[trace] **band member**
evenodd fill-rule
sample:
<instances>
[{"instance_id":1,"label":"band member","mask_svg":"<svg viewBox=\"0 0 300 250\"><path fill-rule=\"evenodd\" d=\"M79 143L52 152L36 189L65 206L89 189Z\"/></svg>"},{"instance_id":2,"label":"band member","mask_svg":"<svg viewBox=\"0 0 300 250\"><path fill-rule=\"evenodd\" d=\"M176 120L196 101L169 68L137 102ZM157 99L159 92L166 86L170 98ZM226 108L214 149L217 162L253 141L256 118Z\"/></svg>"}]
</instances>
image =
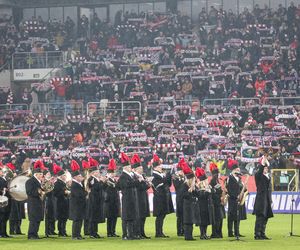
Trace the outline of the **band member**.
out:
<instances>
[{"instance_id":1,"label":"band member","mask_svg":"<svg viewBox=\"0 0 300 250\"><path fill-rule=\"evenodd\" d=\"M103 238L98 233L98 223L102 223L105 222L104 209L104 192L103 190L106 179L104 176L101 176L98 168L99 164L95 159L91 158L89 159L90 171L90 176L87 183L88 187L88 212L87 212L89 220L89 227L90 233L89 231L90 238Z\"/></svg>"},{"instance_id":2,"label":"band member","mask_svg":"<svg viewBox=\"0 0 300 250\"><path fill-rule=\"evenodd\" d=\"M184 194L183 190L184 184L186 179L184 174L181 168L181 162L179 162L177 166L177 169L175 175L173 175L172 179L174 187L175 187L176 195L176 206L177 226L177 236L184 236L183 219L183 194Z\"/></svg>"},{"instance_id":3,"label":"band member","mask_svg":"<svg viewBox=\"0 0 300 250\"><path fill-rule=\"evenodd\" d=\"M45 236L48 237L51 235L57 235L57 233L55 233L55 219L54 200L53 191L50 191L45 194L44 204L45 222ZM43 182L49 183L48 184L50 189L50 185L54 187L54 179L51 175L51 173L49 169L45 167L43 162L42 161L38 161L34 164L41 164L41 168L43 169L44 167L43 175L44 177Z\"/></svg>"},{"instance_id":4,"label":"band member","mask_svg":"<svg viewBox=\"0 0 300 250\"><path fill-rule=\"evenodd\" d=\"M240 206L239 201L240 194L243 188L243 182L242 184L240 169L236 160L229 159L228 162L228 168L232 171L227 180L227 186L226 188L228 192L228 237L243 237L243 235L241 235L239 230L240 220L245 220L247 215L246 216L246 211L245 204ZM234 227L234 235L233 232L233 225Z\"/></svg>"},{"instance_id":5,"label":"band member","mask_svg":"<svg viewBox=\"0 0 300 250\"><path fill-rule=\"evenodd\" d=\"M137 186L137 199L138 203L139 213L138 212L139 217L135 223L135 227L136 231L135 236L144 239L150 239L150 237L146 236L144 228L145 226L145 222L147 217L150 217L150 213L148 195L147 190L151 187L151 183L143 176L143 166L141 165L141 161L140 157L136 154L131 158L131 163L133 170L135 176L138 181Z\"/></svg>"},{"instance_id":6,"label":"band member","mask_svg":"<svg viewBox=\"0 0 300 250\"><path fill-rule=\"evenodd\" d=\"M225 211L224 207L221 202L221 199L223 191L219 181L219 170L216 164L211 162L210 167L210 171L212 175L212 178L210 182L210 186L212 187L212 198L214 210L214 222L212 225L212 231L211 238L223 238L222 230L223 220L225 217Z\"/></svg>"},{"instance_id":7,"label":"band member","mask_svg":"<svg viewBox=\"0 0 300 250\"><path fill-rule=\"evenodd\" d=\"M184 230L184 234L185 240L192 241L190 240L195 240L193 237L193 224L198 224L200 223L199 219L200 219L199 207L197 195L195 191L195 176L193 172L186 162L185 162L183 158L179 163L186 178L186 180L183 185L181 190L183 198L183 216Z\"/></svg>"},{"instance_id":8,"label":"band member","mask_svg":"<svg viewBox=\"0 0 300 250\"><path fill-rule=\"evenodd\" d=\"M21 227L22 219L25 219L25 210L24 201L17 201L13 199L11 199L11 209L9 221L10 227L10 234L13 235L24 235L21 231ZM26 158L21 167L21 175L25 175L30 176L31 172L31 167L30 169L31 163L31 159L27 158ZM17 158L13 158L11 163L15 163Z\"/></svg>"},{"instance_id":9,"label":"band member","mask_svg":"<svg viewBox=\"0 0 300 250\"><path fill-rule=\"evenodd\" d=\"M110 159L107 171L107 179L105 193L105 199L104 208L105 216L107 219L107 237L118 237L120 236L116 234L116 230L117 218L120 217L120 201L119 192L117 188L116 187L115 172L116 168L116 164L114 159Z\"/></svg>"},{"instance_id":10,"label":"band member","mask_svg":"<svg viewBox=\"0 0 300 250\"><path fill-rule=\"evenodd\" d=\"M171 174L167 173L168 174L163 173L162 164L162 160L156 155L154 155L152 160L153 174L153 178L152 182L154 191L153 204L153 216L156 217L155 226L156 232L155 237L160 238L169 238L163 232L163 226L164 220L166 215L174 212L171 194L170 187L172 183Z\"/></svg>"},{"instance_id":11,"label":"band member","mask_svg":"<svg viewBox=\"0 0 300 250\"><path fill-rule=\"evenodd\" d=\"M83 160L82 159L81 164L83 171L84 180L83 184L85 188L86 192L87 191L89 187L88 186L88 182L90 175L90 165L89 161ZM89 236L90 234L90 226L88 214L88 204L87 202L87 207L85 216L83 224L84 234L85 236Z\"/></svg>"},{"instance_id":12,"label":"band member","mask_svg":"<svg viewBox=\"0 0 300 250\"><path fill-rule=\"evenodd\" d=\"M213 224L214 214L212 199L211 194L211 187L209 186L207 177L203 168L198 167L197 169L196 167L197 185L196 183L197 189L198 201L200 209L200 239L203 240L208 240L209 238L207 235L207 226Z\"/></svg>"},{"instance_id":13,"label":"band member","mask_svg":"<svg viewBox=\"0 0 300 250\"><path fill-rule=\"evenodd\" d=\"M43 179L43 173L44 169L41 169L39 164L35 165L35 166L33 170L33 177L32 177L27 181L25 185L26 191L28 197L27 202L28 215L29 221L28 235L28 239L34 240L39 238L38 234L40 223L44 218L43 200L43 196L44 194L42 189L41 186Z\"/></svg>"},{"instance_id":14,"label":"band member","mask_svg":"<svg viewBox=\"0 0 300 250\"><path fill-rule=\"evenodd\" d=\"M56 199L56 215L58 230L58 236L63 237L68 237L67 233L66 232L66 226L67 220L69 216L69 198L70 192L67 188L66 181L66 173L61 167L54 163L53 166L53 174L57 176L57 180L54 185L53 194Z\"/></svg>"},{"instance_id":15,"label":"band member","mask_svg":"<svg viewBox=\"0 0 300 250\"><path fill-rule=\"evenodd\" d=\"M7 197L8 201L7 205L3 207L1 205L0 210L0 238L7 238L11 237L7 234L7 221L9 220L11 205L11 198L8 192L8 181L5 175L4 167L2 166L0 166L0 195L3 196Z\"/></svg>"},{"instance_id":16,"label":"band member","mask_svg":"<svg viewBox=\"0 0 300 250\"><path fill-rule=\"evenodd\" d=\"M121 163L123 167L123 171L118 181L117 186L121 191L122 193L122 229L123 233L122 238L124 240L131 240L136 239L134 235L134 221L136 220L138 211L137 196L136 190L137 182L134 177L130 163L130 159L125 153L121 153Z\"/></svg>"},{"instance_id":17,"label":"band member","mask_svg":"<svg viewBox=\"0 0 300 250\"><path fill-rule=\"evenodd\" d=\"M78 163L74 160L72 160L71 165L72 174L71 172L72 178L71 190L69 208L69 219L73 221L72 226L72 239L76 240L80 240L84 239L81 235L81 230L86 211L86 198L87 194L82 183L84 179L80 172L80 167Z\"/></svg>"},{"instance_id":18,"label":"band member","mask_svg":"<svg viewBox=\"0 0 300 250\"><path fill-rule=\"evenodd\" d=\"M255 240L266 240L271 239L266 236L265 232L267 223L269 218L273 217L273 213L271 205L272 201L271 194L271 178L269 174L269 163L266 156L263 156L261 163L258 170L255 175L255 181L257 189L253 213L256 215L255 230Z\"/></svg>"}]
</instances>

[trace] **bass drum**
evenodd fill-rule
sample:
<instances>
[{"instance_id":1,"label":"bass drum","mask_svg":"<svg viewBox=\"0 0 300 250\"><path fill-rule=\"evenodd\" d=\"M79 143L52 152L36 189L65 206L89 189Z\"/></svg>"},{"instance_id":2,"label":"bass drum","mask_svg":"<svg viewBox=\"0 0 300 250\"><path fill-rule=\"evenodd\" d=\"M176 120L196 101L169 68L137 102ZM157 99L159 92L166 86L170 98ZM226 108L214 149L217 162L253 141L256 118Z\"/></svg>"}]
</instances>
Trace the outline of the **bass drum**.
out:
<instances>
[{"instance_id":1,"label":"bass drum","mask_svg":"<svg viewBox=\"0 0 300 250\"><path fill-rule=\"evenodd\" d=\"M23 201L27 200L28 197L27 197L25 185L26 183L30 178L30 177L20 175L22 176L18 176L12 179L9 184L9 192L13 199L17 201Z\"/></svg>"}]
</instances>

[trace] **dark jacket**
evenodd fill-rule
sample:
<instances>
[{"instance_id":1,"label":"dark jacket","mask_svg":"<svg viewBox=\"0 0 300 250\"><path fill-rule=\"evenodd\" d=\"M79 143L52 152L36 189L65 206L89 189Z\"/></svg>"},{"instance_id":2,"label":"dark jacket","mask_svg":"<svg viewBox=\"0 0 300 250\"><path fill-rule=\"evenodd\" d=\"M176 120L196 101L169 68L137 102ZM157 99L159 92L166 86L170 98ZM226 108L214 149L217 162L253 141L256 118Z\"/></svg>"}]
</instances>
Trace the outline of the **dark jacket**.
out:
<instances>
[{"instance_id":1,"label":"dark jacket","mask_svg":"<svg viewBox=\"0 0 300 250\"><path fill-rule=\"evenodd\" d=\"M87 194L85 190L84 191L84 187L77 183L78 182L73 181L71 187L70 203L69 208L69 219L75 221L81 220L85 219L86 211L86 196Z\"/></svg>"},{"instance_id":2,"label":"dark jacket","mask_svg":"<svg viewBox=\"0 0 300 250\"><path fill-rule=\"evenodd\" d=\"M105 222L104 209L104 192L103 188L104 186L103 182L99 181L95 178L91 176L88 180L88 184L90 191L88 197L88 218L89 220L94 222L101 223Z\"/></svg>"},{"instance_id":3,"label":"dark jacket","mask_svg":"<svg viewBox=\"0 0 300 250\"><path fill-rule=\"evenodd\" d=\"M69 198L67 194L66 195L67 186L66 188L66 183L59 179L55 182L53 193L53 194L56 200L55 205L56 203L56 218L59 220L65 220L69 218Z\"/></svg>"},{"instance_id":4,"label":"dark jacket","mask_svg":"<svg viewBox=\"0 0 300 250\"><path fill-rule=\"evenodd\" d=\"M201 220L200 215L200 209L197 194L195 191L191 192L188 191L189 187L185 184L184 183L181 187L183 202L183 206L182 210L183 214L183 223L186 224L193 224L200 225Z\"/></svg>"},{"instance_id":5,"label":"dark jacket","mask_svg":"<svg viewBox=\"0 0 300 250\"><path fill-rule=\"evenodd\" d=\"M138 218L138 214L137 193L136 189L137 185L137 180L132 177L127 174L127 173L123 172L120 177L117 183L117 186L122 193L122 219L130 221L130 220L134 220Z\"/></svg>"},{"instance_id":6,"label":"dark jacket","mask_svg":"<svg viewBox=\"0 0 300 250\"><path fill-rule=\"evenodd\" d=\"M116 186L116 181L113 179L112 178L108 178L108 182L106 184L105 190L104 209L105 218L113 218L120 217L120 199L119 192Z\"/></svg>"},{"instance_id":7,"label":"dark jacket","mask_svg":"<svg viewBox=\"0 0 300 250\"><path fill-rule=\"evenodd\" d=\"M170 189L171 183L171 175L167 174L167 175L163 177L154 171L153 174L153 178L152 182L154 190L153 205L153 216L157 216L169 214L174 212L174 211L171 194Z\"/></svg>"},{"instance_id":8,"label":"dark jacket","mask_svg":"<svg viewBox=\"0 0 300 250\"><path fill-rule=\"evenodd\" d=\"M147 191L150 187L146 181L142 181L137 183L137 197L139 212L139 217L141 218L145 218L150 216L150 211L149 204L148 193Z\"/></svg>"},{"instance_id":9,"label":"dark jacket","mask_svg":"<svg viewBox=\"0 0 300 250\"><path fill-rule=\"evenodd\" d=\"M269 218L273 217L272 207L271 206L272 201L271 194L271 178L266 177L263 173L264 166L260 165L258 170L255 175L255 181L257 189L257 191L254 206L253 214L263 216L267 218Z\"/></svg>"},{"instance_id":10,"label":"dark jacket","mask_svg":"<svg viewBox=\"0 0 300 250\"><path fill-rule=\"evenodd\" d=\"M244 221L247 217L246 211L245 204L241 206L239 205L238 204L238 198L240 193L241 193L243 186L241 179L240 177L238 181L237 181L233 175L230 175L228 178L227 185L227 189L229 197L228 198L228 215L229 219L233 220L237 220L239 214L239 219Z\"/></svg>"},{"instance_id":11,"label":"dark jacket","mask_svg":"<svg viewBox=\"0 0 300 250\"><path fill-rule=\"evenodd\" d=\"M178 178L180 177L173 179L173 184L175 188L176 194L176 213L177 217L182 217L183 215L183 197L184 191L183 193L184 181L184 177Z\"/></svg>"},{"instance_id":12,"label":"dark jacket","mask_svg":"<svg viewBox=\"0 0 300 250\"><path fill-rule=\"evenodd\" d=\"M28 215L29 221L34 221L38 222L43 220L44 216L43 200L41 198L39 191L41 189L41 185L38 180L34 177L31 177L26 183L25 185L28 198L27 202L28 210Z\"/></svg>"},{"instance_id":13,"label":"dark jacket","mask_svg":"<svg viewBox=\"0 0 300 250\"><path fill-rule=\"evenodd\" d=\"M113 179L110 178L108 179L109 183L106 183L105 194L104 213L106 218L112 218L119 217L120 215L120 201L119 192L117 188L116 187L116 181Z\"/></svg>"},{"instance_id":14,"label":"dark jacket","mask_svg":"<svg viewBox=\"0 0 300 250\"><path fill-rule=\"evenodd\" d=\"M214 213L215 221L218 221L223 219L224 217L225 219L225 211L224 207L221 203L222 192L223 192L217 176L213 176L213 177L210 182L210 186L212 187L212 200L214 209Z\"/></svg>"},{"instance_id":15,"label":"dark jacket","mask_svg":"<svg viewBox=\"0 0 300 250\"><path fill-rule=\"evenodd\" d=\"M200 226L205 226L210 225L214 223L214 212L212 200L211 195L211 193L204 190L197 190L198 201L200 210L200 219L201 221Z\"/></svg>"},{"instance_id":16,"label":"dark jacket","mask_svg":"<svg viewBox=\"0 0 300 250\"><path fill-rule=\"evenodd\" d=\"M8 199L8 205L4 207L0 208L0 213L1 219L8 220L10 214L11 206L11 195L10 197L9 193L7 189L5 195ZM4 188L8 188L8 181L2 177L0 177L0 195L3 195L4 189Z\"/></svg>"}]
</instances>

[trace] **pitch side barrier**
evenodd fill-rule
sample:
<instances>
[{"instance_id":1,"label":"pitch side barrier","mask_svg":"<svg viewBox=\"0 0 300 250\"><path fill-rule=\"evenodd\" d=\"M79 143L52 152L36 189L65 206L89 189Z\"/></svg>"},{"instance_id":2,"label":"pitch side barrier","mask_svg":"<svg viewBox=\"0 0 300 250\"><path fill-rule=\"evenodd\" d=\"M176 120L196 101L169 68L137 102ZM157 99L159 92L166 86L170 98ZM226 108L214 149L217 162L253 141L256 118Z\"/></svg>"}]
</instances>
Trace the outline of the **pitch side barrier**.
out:
<instances>
[{"instance_id":1,"label":"pitch side barrier","mask_svg":"<svg viewBox=\"0 0 300 250\"><path fill-rule=\"evenodd\" d=\"M203 102L203 106L217 105L226 106L245 106L249 107L259 105L276 105L280 106L295 105L300 105L300 96L295 96L291 97L275 97L255 98L226 98L208 99L204 99Z\"/></svg>"}]
</instances>

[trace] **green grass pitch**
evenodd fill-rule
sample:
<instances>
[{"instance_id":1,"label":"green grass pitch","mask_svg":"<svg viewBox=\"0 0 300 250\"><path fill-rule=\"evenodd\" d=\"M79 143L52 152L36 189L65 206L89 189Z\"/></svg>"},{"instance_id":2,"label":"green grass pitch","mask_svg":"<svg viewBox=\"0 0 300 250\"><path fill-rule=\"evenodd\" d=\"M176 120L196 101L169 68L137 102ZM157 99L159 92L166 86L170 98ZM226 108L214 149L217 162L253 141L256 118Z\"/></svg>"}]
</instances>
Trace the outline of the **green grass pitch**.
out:
<instances>
[{"instance_id":1,"label":"green grass pitch","mask_svg":"<svg viewBox=\"0 0 300 250\"><path fill-rule=\"evenodd\" d=\"M288 237L290 230L290 225L291 215L276 214L274 218L269 220L267 231L267 235L273 239L269 241L255 241L253 238L253 231L255 219L254 215L248 215L248 220L241 222L241 234L245 235L244 241L236 242L232 242L227 236L227 229L226 220L224 220L223 231L224 239L202 240L199 239L199 228L194 227L194 236L197 240L192 242L186 241L181 237L176 237L176 216L173 214L166 217L164 229L165 234L169 235L170 239L154 239L154 217L147 218L146 225L146 234L153 237L151 240L147 240L123 241L119 238L87 239L80 241L74 241L70 238L60 238L56 237L34 241L28 241L25 236L15 236L11 239L0 239L0 250L45 250L49 249L62 250L67 250L118 249L140 249L138 250L155 249L161 250L166 249L199 249L206 250L215 249L246 250L258 249L262 250L275 249L288 250L295 249L300 250L300 237ZM300 234L300 215L294 215L294 234ZM102 236L106 236L106 224L99 224L99 231ZM22 226L23 233L27 232L28 221L24 220ZM117 233L121 236L121 221L119 218L117 226ZM40 236L44 236L44 222L40 227ZM68 234L71 234L71 221L68 221ZM210 226L209 231L210 234Z\"/></svg>"}]
</instances>

